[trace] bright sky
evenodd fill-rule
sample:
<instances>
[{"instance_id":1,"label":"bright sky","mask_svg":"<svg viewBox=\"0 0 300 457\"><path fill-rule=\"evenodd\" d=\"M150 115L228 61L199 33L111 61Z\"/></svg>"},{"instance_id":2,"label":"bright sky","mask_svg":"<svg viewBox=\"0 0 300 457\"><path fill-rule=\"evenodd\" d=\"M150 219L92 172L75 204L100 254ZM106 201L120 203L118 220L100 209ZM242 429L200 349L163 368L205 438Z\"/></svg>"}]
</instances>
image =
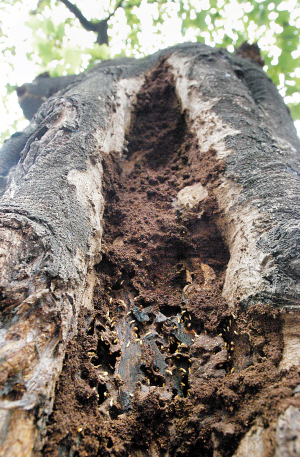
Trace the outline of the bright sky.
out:
<instances>
[{"instance_id":1,"label":"bright sky","mask_svg":"<svg viewBox=\"0 0 300 457\"><path fill-rule=\"evenodd\" d=\"M25 54L33 49L34 43L31 29L24 24L28 18L28 11L36 9L37 0L28 0L24 2L19 2L12 6L8 5L2 12L3 33L9 36L4 45L15 47L15 55L0 56L1 69L0 90L1 99L7 92L5 86L8 82L13 85L21 85L25 82L31 82L40 72L38 57L35 61L28 60ZM142 33L138 35L142 53L149 54L161 48L170 46L181 41L196 41L197 30L189 29L185 37L181 39L180 24L177 14L178 3L174 2L168 5L169 18L166 14L160 35L154 33L154 27L149 17L158 15L156 4L147 4L146 0L143 0L140 8L136 11L142 22ZM21 131L29 122L23 118L23 114L17 102L17 96L14 94L9 97L6 108L0 104L0 118L1 132L9 130L10 135L16 130L10 126L18 119L16 128ZM224 33L234 38L233 28L243 27L242 21L250 3L240 4L237 0L233 0L225 9L226 19L226 28ZM118 30L118 34L111 37L110 46L112 55L121 53L123 42L128 33L124 11L119 8L111 21L114 30ZM67 38L72 44L84 47L92 47L95 40L95 33L87 32L82 28L74 28L70 27L66 30ZM110 0L97 1L99 0L77 0L76 3L88 19L102 16L99 6ZM55 17L52 12L48 12L54 22L61 22L68 18L71 14L63 4L58 4L55 10ZM271 34L264 34L262 30L262 35L258 43L262 50L273 41ZM208 32L205 36L206 44L213 46L221 42L222 36L215 35L213 43ZM249 37L254 39L257 32L257 26L253 23L249 29ZM273 64L276 65L279 52L278 48L273 47ZM294 11L298 0L289 0L290 11ZM198 6L207 7L208 0L195 0ZM218 0L218 6L223 6L225 0ZM300 95L295 93L296 100L300 102ZM296 126L300 135L300 120ZM272 14L272 3L269 13Z\"/></svg>"}]
</instances>

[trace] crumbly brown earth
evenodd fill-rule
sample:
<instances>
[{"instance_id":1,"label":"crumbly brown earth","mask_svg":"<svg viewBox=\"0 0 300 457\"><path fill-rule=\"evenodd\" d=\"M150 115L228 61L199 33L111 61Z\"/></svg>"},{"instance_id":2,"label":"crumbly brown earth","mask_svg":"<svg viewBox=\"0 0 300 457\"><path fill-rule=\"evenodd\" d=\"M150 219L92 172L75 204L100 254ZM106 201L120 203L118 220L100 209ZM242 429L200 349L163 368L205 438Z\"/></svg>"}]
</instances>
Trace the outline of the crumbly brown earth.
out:
<instances>
[{"instance_id":1,"label":"crumbly brown earth","mask_svg":"<svg viewBox=\"0 0 300 457\"><path fill-rule=\"evenodd\" d=\"M282 318L281 312L274 308L258 304L247 309L229 310L221 294L229 253L214 222L214 216L218 210L212 191L219 181L225 165L216 161L214 149L204 156L189 129L179 105L168 66L163 62L149 74L137 100L131 129L127 136L128 143L121 159L117 154L105 155L103 159L106 208L102 260L96 267L97 283L94 294L94 315L80 314L78 335L69 345L60 379L57 385L54 409L48 425L47 439L43 452L44 456L112 456L116 457L143 456L209 457L215 455L232 456L242 437L259 416L267 430L267 457L273 455L276 418L289 404L300 405L299 395L292 392L300 381L298 370L282 371L278 369L283 347L281 330ZM208 189L208 198L188 210L179 205L176 196L181 189L199 182Z\"/></svg>"}]
</instances>

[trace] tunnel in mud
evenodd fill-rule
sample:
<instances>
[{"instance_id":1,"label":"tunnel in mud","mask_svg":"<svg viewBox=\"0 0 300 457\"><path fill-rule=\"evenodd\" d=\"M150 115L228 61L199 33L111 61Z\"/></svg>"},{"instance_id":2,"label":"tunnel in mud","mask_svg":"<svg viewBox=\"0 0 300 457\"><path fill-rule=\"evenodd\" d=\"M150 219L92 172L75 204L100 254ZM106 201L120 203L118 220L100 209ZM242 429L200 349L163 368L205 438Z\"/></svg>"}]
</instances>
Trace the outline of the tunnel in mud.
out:
<instances>
[{"instance_id":1,"label":"tunnel in mud","mask_svg":"<svg viewBox=\"0 0 300 457\"><path fill-rule=\"evenodd\" d=\"M221 294L229 253L215 222L218 209L213 190L219 184L225 164L216 160L213 148L205 155L189 130L188 121L177 99L173 77L164 61L148 74L137 99L121 160L118 154L105 155L103 159L105 207L102 261L96 266L97 282L94 293L94 313L80 315L78 336L69 346L60 380L57 386L55 406L50 421L44 455L75 456L195 456L232 455L253 417L264 409L266 422L272 415L272 409L292 382L292 376L286 378L276 370L282 352L281 321L277 312L258 305L236 314L229 310ZM267 387L276 381L278 385L271 397Z\"/></svg>"}]
</instances>

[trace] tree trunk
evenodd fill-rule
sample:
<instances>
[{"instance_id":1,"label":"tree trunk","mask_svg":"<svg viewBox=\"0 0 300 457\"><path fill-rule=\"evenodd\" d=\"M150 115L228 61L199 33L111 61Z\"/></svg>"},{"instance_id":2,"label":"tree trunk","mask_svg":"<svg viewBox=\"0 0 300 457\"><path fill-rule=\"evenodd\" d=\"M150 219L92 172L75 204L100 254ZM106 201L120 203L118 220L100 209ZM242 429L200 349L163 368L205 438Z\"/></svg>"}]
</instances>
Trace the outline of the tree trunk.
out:
<instances>
[{"instance_id":1,"label":"tree trunk","mask_svg":"<svg viewBox=\"0 0 300 457\"><path fill-rule=\"evenodd\" d=\"M76 78L44 103L25 131L12 137L1 150L0 165L3 194L0 200L1 222L1 351L0 456L153 456L157 457L186 456L300 456L300 351L298 306L300 302L299 143L290 115L275 87L256 62L199 44L189 43L165 50L144 59L103 64Z\"/></svg>"}]
</instances>

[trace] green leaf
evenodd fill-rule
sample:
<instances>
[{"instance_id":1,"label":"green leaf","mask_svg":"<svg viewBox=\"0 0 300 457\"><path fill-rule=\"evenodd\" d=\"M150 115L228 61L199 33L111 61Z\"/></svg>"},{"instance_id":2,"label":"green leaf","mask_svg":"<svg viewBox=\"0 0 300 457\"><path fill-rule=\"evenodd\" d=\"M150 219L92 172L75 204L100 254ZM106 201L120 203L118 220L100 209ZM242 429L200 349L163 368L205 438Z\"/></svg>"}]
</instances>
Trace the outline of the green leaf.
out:
<instances>
[{"instance_id":1,"label":"green leaf","mask_svg":"<svg viewBox=\"0 0 300 457\"><path fill-rule=\"evenodd\" d=\"M5 86L7 91L7 95L9 95L13 93L14 93L15 89L16 91L16 86L14 85L9 84L11 83L7 83Z\"/></svg>"},{"instance_id":2,"label":"green leaf","mask_svg":"<svg viewBox=\"0 0 300 457\"><path fill-rule=\"evenodd\" d=\"M290 110L291 115L294 121L300 119L300 105L299 103L297 104L288 104L288 106Z\"/></svg>"},{"instance_id":3,"label":"green leaf","mask_svg":"<svg viewBox=\"0 0 300 457\"><path fill-rule=\"evenodd\" d=\"M49 18L48 18L43 21L43 27L42 25L43 30L46 34L47 36L55 34L55 27L51 19Z\"/></svg>"},{"instance_id":4,"label":"green leaf","mask_svg":"<svg viewBox=\"0 0 300 457\"><path fill-rule=\"evenodd\" d=\"M196 26L202 31L203 31L207 29L207 25L205 20L207 15L207 11L203 10L204 11L198 12L196 14L196 18L195 23L196 21Z\"/></svg>"}]
</instances>

